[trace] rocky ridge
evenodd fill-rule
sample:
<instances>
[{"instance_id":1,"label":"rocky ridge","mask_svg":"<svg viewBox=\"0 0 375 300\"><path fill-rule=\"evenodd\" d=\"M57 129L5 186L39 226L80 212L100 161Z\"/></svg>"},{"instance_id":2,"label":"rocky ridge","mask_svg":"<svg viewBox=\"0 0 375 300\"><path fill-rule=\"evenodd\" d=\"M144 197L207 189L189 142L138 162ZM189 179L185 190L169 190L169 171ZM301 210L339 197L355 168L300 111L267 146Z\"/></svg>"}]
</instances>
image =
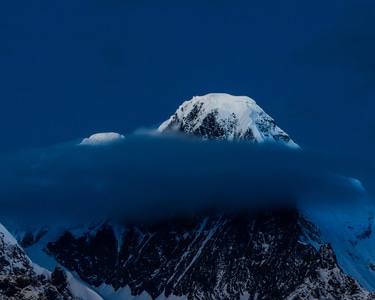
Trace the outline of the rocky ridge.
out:
<instances>
[{"instance_id":1,"label":"rocky ridge","mask_svg":"<svg viewBox=\"0 0 375 300\"><path fill-rule=\"evenodd\" d=\"M47 300L79 300L72 293L69 288L65 272L57 266L52 273L37 267L33 264L24 251L17 242L5 228L0 223L0 298L4 300L30 300L34 299Z\"/></svg>"}]
</instances>

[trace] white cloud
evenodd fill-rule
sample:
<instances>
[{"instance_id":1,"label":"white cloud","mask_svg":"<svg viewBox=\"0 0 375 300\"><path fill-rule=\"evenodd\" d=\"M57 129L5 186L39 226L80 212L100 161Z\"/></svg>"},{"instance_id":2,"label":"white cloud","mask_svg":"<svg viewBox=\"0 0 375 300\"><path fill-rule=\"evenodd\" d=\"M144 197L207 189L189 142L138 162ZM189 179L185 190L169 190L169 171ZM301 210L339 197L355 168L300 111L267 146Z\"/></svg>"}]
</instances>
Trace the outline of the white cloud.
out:
<instances>
[{"instance_id":1,"label":"white cloud","mask_svg":"<svg viewBox=\"0 0 375 300\"><path fill-rule=\"evenodd\" d=\"M102 133L97 133L92 135L88 138L84 138L80 144L78 145L104 145L111 144L122 140L126 137L125 136L118 133L112 132L106 132Z\"/></svg>"}]
</instances>

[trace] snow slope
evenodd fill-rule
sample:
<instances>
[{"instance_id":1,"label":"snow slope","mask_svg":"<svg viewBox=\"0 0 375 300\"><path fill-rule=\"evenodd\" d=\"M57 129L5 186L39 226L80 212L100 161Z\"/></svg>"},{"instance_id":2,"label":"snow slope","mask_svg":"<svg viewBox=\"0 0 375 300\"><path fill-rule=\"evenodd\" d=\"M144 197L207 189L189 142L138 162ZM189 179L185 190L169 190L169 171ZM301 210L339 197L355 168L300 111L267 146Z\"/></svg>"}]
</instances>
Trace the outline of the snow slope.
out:
<instances>
[{"instance_id":1,"label":"snow slope","mask_svg":"<svg viewBox=\"0 0 375 300\"><path fill-rule=\"evenodd\" d=\"M302 205L300 208L301 213L314 223L320 230L322 239L330 243L334 251L340 266L344 272L357 280L365 288L370 291L375 291L375 238L374 234L375 230L374 223L375 203L374 198L364 192L362 196L349 203L341 203L337 202L319 206L307 205Z\"/></svg>"}]
</instances>

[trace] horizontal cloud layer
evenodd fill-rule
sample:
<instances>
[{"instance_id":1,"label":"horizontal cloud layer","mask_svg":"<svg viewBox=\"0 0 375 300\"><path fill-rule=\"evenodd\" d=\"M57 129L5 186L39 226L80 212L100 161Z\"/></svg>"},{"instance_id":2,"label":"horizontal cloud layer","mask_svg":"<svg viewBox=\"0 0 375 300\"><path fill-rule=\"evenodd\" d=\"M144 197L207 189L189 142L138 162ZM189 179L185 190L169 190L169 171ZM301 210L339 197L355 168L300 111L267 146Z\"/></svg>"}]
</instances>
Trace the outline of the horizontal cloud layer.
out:
<instances>
[{"instance_id":1,"label":"horizontal cloud layer","mask_svg":"<svg viewBox=\"0 0 375 300\"><path fill-rule=\"evenodd\" d=\"M113 217L126 222L141 222L158 220L162 218L205 212L224 212L247 209L251 210L304 203L321 205L334 202L341 203L352 201L362 196L363 191L357 187L357 183L329 172L327 162L303 151L267 144L260 145L256 144L202 141L187 139L133 134L117 143L95 147L85 147L71 143L43 149L25 151L2 157L0 161L2 172L0 179L0 220L39 223L73 221Z\"/></svg>"}]
</instances>

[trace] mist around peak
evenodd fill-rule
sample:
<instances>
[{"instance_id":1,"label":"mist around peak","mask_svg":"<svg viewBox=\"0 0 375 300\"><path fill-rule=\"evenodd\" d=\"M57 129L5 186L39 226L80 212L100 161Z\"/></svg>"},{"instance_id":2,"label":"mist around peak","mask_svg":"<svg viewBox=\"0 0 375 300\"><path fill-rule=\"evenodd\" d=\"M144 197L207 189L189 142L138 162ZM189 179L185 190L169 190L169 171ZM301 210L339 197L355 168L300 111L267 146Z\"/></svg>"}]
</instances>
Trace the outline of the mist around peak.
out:
<instances>
[{"instance_id":1,"label":"mist around peak","mask_svg":"<svg viewBox=\"0 0 375 300\"><path fill-rule=\"evenodd\" d=\"M0 220L5 223L14 222L21 224L79 223L92 220L114 218L123 222L140 223L157 221L165 218L189 216L202 212L221 213L274 208L302 203L320 206L335 204L341 205L353 203L360 197L365 197L366 193L358 187L358 183L330 172L328 161L305 151L269 143L253 144L244 142L204 141L177 136L163 136L155 134L131 134L117 143L109 144L104 147L82 147L73 142L39 149L27 150L0 157L0 166L3 171L0 176Z\"/></svg>"}]
</instances>

